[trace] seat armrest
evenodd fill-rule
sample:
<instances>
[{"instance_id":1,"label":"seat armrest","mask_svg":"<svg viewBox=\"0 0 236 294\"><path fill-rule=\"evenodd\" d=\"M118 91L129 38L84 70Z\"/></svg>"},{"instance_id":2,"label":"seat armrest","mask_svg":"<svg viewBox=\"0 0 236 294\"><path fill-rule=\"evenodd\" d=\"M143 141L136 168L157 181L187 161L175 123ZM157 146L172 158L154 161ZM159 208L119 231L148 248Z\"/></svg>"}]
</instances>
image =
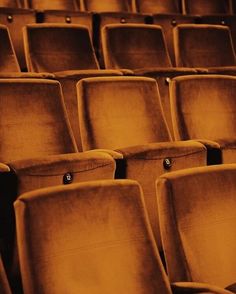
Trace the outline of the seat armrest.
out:
<instances>
[{"instance_id":1,"label":"seat armrest","mask_svg":"<svg viewBox=\"0 0 236 294\"><path fill-rule=\"evenodd\" d=\"M205 151L206 153L206 150L205 146L198 142L197 142L191 140L187 141L164 142L158 143L150 143L145 145L141 145L129 147L119 149L115 150L123 155L124 159L131 159L129 158L138 159L160 159L164 157L168 154L168 157L172 157L192 154Z\"/></svg>"},{"instance_id":2,"label":"seat armrest","mask_svg":"<svg viewBox=\"0 0 236 294\"><path fill-rule=\"evenodd\" d=\"M113 150L105 149L94 149L92 150L91 150L83 152L84 153L89 153L100 152L108 154L114 159L123 159L123 155L119 152Z\"/></svg>"},{"instance_id":3,"label":"seat armrest","mask_svg":"<svg viewBox=\"0 0 236 294\"><path fill-rule=\"evenodd\" d=\"M205 293L224 294L230 294L234 293L232 292L216 286L204 283L188 282L177 282L171 284L171 287L174 294L195 293Z\"/></svg>"}]
</instances>

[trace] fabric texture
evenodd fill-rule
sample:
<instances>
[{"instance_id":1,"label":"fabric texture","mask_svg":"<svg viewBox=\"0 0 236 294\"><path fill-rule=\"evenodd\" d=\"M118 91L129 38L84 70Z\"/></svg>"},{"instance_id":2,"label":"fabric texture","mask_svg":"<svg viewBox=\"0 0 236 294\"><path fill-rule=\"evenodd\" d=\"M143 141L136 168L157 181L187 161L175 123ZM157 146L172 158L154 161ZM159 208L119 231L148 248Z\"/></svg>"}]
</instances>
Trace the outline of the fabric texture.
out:
<instances>
[{"instance_id":1,"label":"fabric texture","mask_svg":"<svg viewBox=\"0 0 236 294\"><path fill-rule=\"evenodd\" d=\"M222 14L228 14L232 13L231 5L230 0L213 0L215 1L209 0L182 0L182 5L183 13L188 14L197 15L201 15Z\"/></svg>"},{"instance_id":2,"label":"fabric texture","mask_svg":"<svg viewBox=\"0 0 236 294\"><path fill-rule=\"evenodd\" d=\"M48 1L44 0L24 0L25 4L25 7L28 8L40 10L78 10L79 8L79 1L73 0L52 0Z\"/></svg>"},{"instance_id":3,"label":"fabric texture","mask_svg":"<svg viewBox=\"0 0 236 294\"><path fill-rule=\"evenodd\" d=\"M222 161L225 163L231 163L236 162L235 146L236 142L235 125L236 121L235 108L236 110L234 95L236 88L236 78L232 76L210 75L196 75L198 76L178 77L171 81L170 91L171 99L171 109L172 113L175 138L176 140L205 139L217 142L222 151ZM191 95L189 94L191 90Z\"/></svg>"},{"instance_id":4,"label":"fabric texture","mask_svg":"<svg viewBox=\"0 0 236 294\"><path fill-rule=\"evenodd\" d=\"M104 1L96 0L82 0L83 2L84 8L86 11L99 12L123 12L121 11L128 12L128 11L132 12L132 5L130 0L102 0Z\"/></svg>"},{"instance_id":5,"label":"fabric texture","mask_svg":"<svg viewBox=\"0 0 236 294\"><path fill-rule=\"evenodd\" d=\"M180 13L180 11L179 2L175 0L164 0L166 1L158 0L136 0L136 7L138 12L145 13L153 14L157 13L161 13L161 14L165 13L169 14L176 13Z\"/></svg>"},{"instance_id":6,"label":"fabric texture","mask_svg":"<svg viewBox=\"0 0 236 294\"><path fill-rule=\"evenodd\" d=\"M167 265L169 278L172 282L181 281L189 281L209 283L224 288L230 289L235 282L235 266L236 238L235 227L236 223L235 212L236 198L235 200L236 178L236 164L220 165L208 167L196 168L175 172L161 176L157 184L157 192L162 238Z\"/></svg>"},{"instance_id":7,"label":"fabric texture","mask_svg":"<svg viewBox=\"0 0 236 294\"><path fill-rule=\"evenodd\" d=\"M167 278L162 267L156 246L148 223L142 198L140 194L140 189L136 182L123 180L119 181L113 181L93 182L41 190L23 195L18 199L15 205L20 263L23 276L24 293L86 293L90 294L105 293L111 293L115 294L128 292L130 294L153 293L171 293ZM58 217L63 219L63 222L57 222Z\"/></svg>"}]
</instances>

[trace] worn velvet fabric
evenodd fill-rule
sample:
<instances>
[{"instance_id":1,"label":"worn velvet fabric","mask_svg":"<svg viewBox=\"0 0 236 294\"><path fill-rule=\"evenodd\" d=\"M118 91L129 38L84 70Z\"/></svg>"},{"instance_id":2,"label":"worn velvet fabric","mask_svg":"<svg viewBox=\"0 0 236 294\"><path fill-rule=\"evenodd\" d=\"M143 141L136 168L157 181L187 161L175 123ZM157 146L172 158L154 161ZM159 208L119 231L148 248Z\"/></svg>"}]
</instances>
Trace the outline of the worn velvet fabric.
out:
<instances>
[{"instance_id":1,"label":"worn velvet fabric","mask_svg":"<svg viewBox=\"0 0 236 294\"><path fill-rule=\"evenodd\" d=\"M236 223L235 210L236 200L235 196L236 186L236 164L229 165L218 165L209 167L190 169L176 172L161 176L157 184L157 194L162 236L169 277L171 281L200 281L208 283L232 290L234 292L232 285L235 285L236 237L236 233L235 229Z\"/></svg>"},{"instance_id":2,"label":"worn velvet fabric","mask_svg":"<svg viewBox=\"0 0 236 294\"><path fill-rule=\"evenodd\" d=\"M167 278L164 272L146 215L143 200L140 194L140 189L136 182L124 180L120 181L111 181L93 182L49 189L40 190L21 196L15 204L18 243L21 269L25 294L38 293L86 293L90 294L105 293L127 293L131 294L156 293L171 293Z\"/></svg>"},{"instance_id":3,"label":"worn velvet fabric","mask_svg":"<svg viewBox=\"0 0 236 294\"><path fill-rule=\"evenodd\" d=\"M35 79L2 79L0 82L0 101L1 117L0 121L1 129L1 138L0 161L5 162L9 162L14 160L38 157L39 156L59 154L74 152L77 150L69 127L68 119L66 115L60 86L58 82L49 80Z\"/></svg>"},{"instance_id":4,"label":"worn velvet fabric","mask_svg":"<svg viewBox=\"0 0 236 294\"><path fill-rule=\"evenodd\" d=\"M83 150L88 150L98 148L114 149L153 142L159 142L170 141L170 134L164 119L157 86L155 80L147 78L129 77L107 77L102 78L90 78L81 80L77 85L78 95L79 114L82 143Z\"/></svg>"},{"instance_id":5,"label":"worn velvet fabric","mask_svg":"<svg viewBox=\"0 0 236 294\"><path fill-rule=\"evenodd\" d=\"M196 25L187 24L183 25L178 25L174 30L174 42L176 61L177 66L181 66L194 67L196 68L201 67L209 68L210 67L223 67L234 66L236 71L236 60L233 45L232 39L229 28L225 26L213 25Z\"/></svg>"},{"instance_id":6,"label":"worn velvet fabric","mask_svg":"<svg viewBox=\"0 0 236 294\"><path fill-rule=\"evenodd\" d=\"M164 0L166 1L160 0L135 0L136 8L138 12L145 13L153 14L158 13L164 14L165 13L167 14L180 13L179 1L173 0Z\"/></svg>"},{"instance_id":7,"label":"worn velvet fabric","mask_svg":"<svg viewBox=\"0 0 236 294\"><path fill-rule=\"evenodd\" d=\"M117 169L117 177L124 177L139 180L144 190L144 195L151 223L154 229L154 233L160 249L161 248L158 226L158 221L156 205L155 184L156 178L166 170L163 167L163 162L165 158L169 158L173 164L171 169L198 166L206 164L206 149L202 144L191 142L171 142L171 136L165 121L163 114L157 85L154 79L142 77L111 77L107 78L95 78L83 79L77 84L81 141L83 150L99 148L115 149L123 155L123 167Z\"/></svg>"},{"instance_id":8,"label":"worn velvet fabric","mask_svg":"<svg viewBox=\"0 0 236 294\"><path fill-rule=\"evenodd\" d=\"M97 12L132 12L132 0L102 0L104 1L98 0L82 0L83 2L84 10L88 11Z\"/></svg>"},{"instance_id":9,"label":"worn velvet fabric","mask_svg":"<svg viewBox=\"0 0 236 294\"><path fill-rule=\"evenodd\" d=\"M165 39L167 46L167 48L171 58L172 64L175 65L175 58L173 40L173 29L176 25L183 24L194 24L197 20L196 16L183 15L179 14L174 14L176 15L170 14L156 14L152 15L153 19L153 23L162 27ZM145 2L145 1L146 0L142 1Z\"/></svg>"},{"instance_id":10,"label":"worn velvet fabric","mask_svg":"<svg viewBox=\"0 0 236 294\"><path fill-rule=\"evenodd\" d=\"M1 53L0 56L0 71L4 73L7 72L18 72L21 70L20 69L13 46L8 29L7 28L5 25L0 25L0 41L1 39L0 46Z\"/></svg>"},{"instance_id":11,"label":"worn velvet fabric","mask_svg":"<svg viewBox=\"0 0 236 294\"><path fill-rule=\"evenodd\" d=\"M67 70L98 69L99 67L92 44L88 29L84 26L64 24L38 24L36 25L29 25L24 28L24 36L27 64L28 70L36 72L54 72Z\"/></svg>"},{"instance_id":12,"label":"worn velvet fabric","mask_svg":"<svg viewBox=\"0 0 236 294\"><path fill-rule=\"evenodd\" d=\"M27 9L7 8L0 8L0 23L5 25L8 27L14 47L17 56L21 69L26 69L25 56L24 51L23 40L22 29L26 24L31 23L35 23L36 21L35 12L32 10ZM9 14L12 18L12 21L9 21L8 18Z\"/></svg>"},{"instance_id":13,"label":"worn velvet fabric","mask_svg":"<svg viewBox=\"0 0 236 294\"><path fill-rule=\"evenodd\" d=\"M175 138L177 140L200 139L205 139L217 142L221 148L222 152L222 161L225 163L231 163L236 162L236 133L235 131L236 117L235 113L236 109L235 100L236 82L236 78L232 76L210 75L199 75L197 76L179 77L172 80L170 89L171 99L171 108L173 119L173 123Z\"/></svg>"},{"instance_id":14,"label":"worn velvet fabric","mask_svg":"<svg viewBox=\"0 0 236 294\"><path fill-rule=\"evenodd\" d=\"M49 0L51 1L43 0L24 0L24 2L25 8L29 8L39 10L70 10L72 11L76 10L80 10L79 3L79 1L73 0Z\"/></svg>"},{"instance_id":15,"label":"worn velvet fabric","mask_svg":"<svg viewBox=\"0 0 236 294\"><path fill-rule=\"evenodd\" d=\"M221 14L228 14L232 13L231 2L230 0L182 0L182 5L183 13L187 14L198 15L202 15Z\"/></svg>"}]
</instances>

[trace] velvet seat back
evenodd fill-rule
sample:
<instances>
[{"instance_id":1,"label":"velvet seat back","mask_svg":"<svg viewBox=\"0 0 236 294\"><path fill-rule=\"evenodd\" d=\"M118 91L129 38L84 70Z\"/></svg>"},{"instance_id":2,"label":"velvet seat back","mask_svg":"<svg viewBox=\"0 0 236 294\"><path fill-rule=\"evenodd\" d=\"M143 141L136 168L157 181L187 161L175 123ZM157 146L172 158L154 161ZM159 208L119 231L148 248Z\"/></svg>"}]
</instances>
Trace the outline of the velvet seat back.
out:
<instances>
[{"instance_id":1,"label":"velvet seat back","mask_svg":"<svg viewBox=\"0 0 236 294\"><path fill-rule=\"evenodd\" d=\"M157 13L180 13L179 2L175 0L164 0L166 1L160 0L136 0L136 7L138 12L144 13L148 13L152 14Z\"/></svg>"},{"instance_id":2,"label":"velvet seat back","mask_svg":"<svg viewBox=\"0 0 236 294\"><path fill-rule=\"evenodd\" d=\"M228 66L232 66L236 65L236 60L231 36L229 28L224 26L216 25L200 25L188 24L186 25L180 25L174 28L174 42L176 62L176 66L193 67L211 67Z\"/></svg>"},{"instance_id":3,"label":"velvet seat back","mask_svg":"<svg viewBox=\"0 0 236 294\"><path fill-rule=\"evenodd\" d=\"M38 24L36 25L27 25L24 30L25 51L26 53L27 66L30 71L39 72L50 72L85 69L98 69L98 64L87 27L77 25L61 24Z\"/></svg>"},{"instance_id":4,"label":"velvet seat back","mask_svg":"<svg viewBox=\"0 0 236 294\"><path fill-rule=\"evenodd\" d=\"M221 14L228 14L232 11L231 10L230 0L182 0L183 13L187 14L200 15Z\"/></svg>"},{"instance_id":5,"label":"velvet seat back","mask_svg":"<svg viewBox=\"0 0 236 294\"><path fill-rule=\"evenodd\" d=\"M201 75L197 76L179 77L172 80L170 89L171 103L171 109L173 120L173 125L175 137L177 140L200 139L206 139L215 141L224 140L232 141L236 139L236 132L235 128L236 122L236 102L235 98L236 84L236 77L220 75Z\"/></svg>"},{"instance_id":6,"label":"velvet seat back","mask_svg":"<svg viewBox=\"0 0 236 294\"><path fill-rule=\"evenodd\" d=\"M225 288L234 285L234 294L236 281L235 274L236 252L236 219L235 215L236 201L236 164L222 165L200 168L195 168L172 173L161 176L158 182L157 187L162 238L166 257L169 277L171 281L200 281L216 285Z\"/></svg>"},{"instance_id":7,"label":"velvet seat back","mask_svg":"<svg viewBox=\"0 0 236 294\"><path fill-rule=\"evenodd\" d=\"M24 290L24 294L39 293L68 293L72 294L79 293L88 294L107 293L118 294L122 293L141 294L171 293L166 276L163 270L147 219L142 198L140 194L140 188L136 182L124 180L117 181L103 181L86 183L35 191L21 196L15 205L19 251ZM60 217L60 222L56 221Z\"/></svg>"},{"instance_id":8,"label":"velvet seat back","mask_svg":"<svg viewBox=\"0 0 236 294\"><path fill-rule=\"evenodd\" d=\"M20 72L20 69L15 53L10 37L9 32L6 26L4 25L0 25L0 41L1 39L0 46L0 72Z\"/></svg>"},{"instance_id":9,"label":"velvet seat back","mask_svg":"<svg viewBox=\"0 0 236 294\"><path fill-rule=\"evenodd\" d=\"M157 85L155 80L147 78L119 77L107 77L102 78L90 78L81 80L77 85L77 90L79 110L80 128L82 144L83 150L87 150L97 148L115 149L154 142L170 141L171 139L163 114Z\"/></svg>"},{"instance_id":10,"label":"velvet seat back","mask_svg":"<svg viewBox=\"0 0 236 294\"><path fill-rule=\"evenodd\" d=\"M136 69L140 68L169 67L172 65L167 50L162 30L160 26L138 24L106 25L102 32L102 42L104 59L106 68L123 68Z\"/></svg>"},{"instance_id":11,"label":"velvet seat back","mask_svg":"<svg viewBox=\"0 0 236 294\"><path fill-rule=\"evenodd\" d=\"M25 0L25 3L26 7L39 10L49 10L47 9L56 10L77 10L78 8L78 4L76 0L49 0L51 1L45 0Z\"/></svg>"},{"instance_id":12,"label":"velvet seat back","mask_svg":"<svg viewBox=\"0 0 236 294\"><path fill-rule=\"evenodd\" d=\"M102 0L104 1L98 0L82 0L83 2L84 8L86 11L99 12L127 12L132 11L132 7L131 2L130 0Z\"/></svg>"},{"instance_id":13,"label":"velvet seat back","mask_svg":"<svg viewBox=\"0 0 236 294\"><path fill-rule=\"evenodd\" d=\"M77 151L68 121L65 109L60 86L58 82L46 80L26 79L1 79L0 82L0 124L1 134L0 161L7 163L11 161L30 158L67 153L71 153Z\"/></svg>"}]
</instances>

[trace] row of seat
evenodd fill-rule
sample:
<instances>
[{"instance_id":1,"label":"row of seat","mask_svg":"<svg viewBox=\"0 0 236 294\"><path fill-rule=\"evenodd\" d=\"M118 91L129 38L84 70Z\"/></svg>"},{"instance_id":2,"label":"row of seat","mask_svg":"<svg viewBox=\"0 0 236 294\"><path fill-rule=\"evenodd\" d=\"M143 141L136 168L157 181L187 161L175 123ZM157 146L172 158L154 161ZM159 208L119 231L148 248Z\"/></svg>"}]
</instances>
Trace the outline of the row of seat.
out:
<instances>
[{"instance_id":1,"label":"row of seat","mask_svg":"<svg viewBox=\"0 0 236 294\"><path fill-rule=\"evenodd\" d=\"M199 75L174 78L171 84L171 108L174 126L175 140L191 140L189 141L173 141L164 117L157 85L155 80L143 77L108 77L83 79L77 84L78 102L66 112L59 83L42 79L0 79L1 105L1 148L0 159L2 163L0 176L1 184L1 202L0 221L1 252L11 284L19 288L19 272L16 255L13 203L20 194L40 188L89 180L113 178L124 178L137 180L142 187L148 215L158 248L162 251L162 244L160 238L158 208L155 189L155 180L164 173L181 169L219 163L235 163L235 123L234 90L236 86L236 78L232 76ZM75 153L78 149L71 131L67 114L70 113L70 120L77 129L83 153ZM72 118L71 108L74 114L78 108L77 114Z\"/></svg>"},{"instance_id":2,"label":"row of seat","mask_svg":"<svg viewBox=\"0 0 236 294\"><path fill-rule=\"evenodd\" d=\"M235 218L236 164L186 169L161 176L156 185L156 189L160 215L161 230L168 270L168 278L165 272L160 259L147 216L141 188L137 182L129 180L117 180L97 181L38 190L20 196L15 205L18 247L24 294L59 293L86 293L90 294L105 293L127 293L131 294L156 293L211 293L226 294L235 293Z\"/></svg>"},{"instance_id":3,"label":"row of seat","mask_svg":"<svg viewBox=\"0 0 236 294\"><path fill-rule=\"evenodd\" d=\"M84 25L89 29L90 33L93 38L93 42L96 50L97 55L101 54L100 49L100 32L103 27L108 24L119 23L125 24L128 23L138 23L142 24L146 23L155 24L162 26L167 42L172 61L174 64L173 41L173 36L172 31L175 26L179 24L193 23L204 23L226 25L230 27L234 43L236 43L236 39L235 35L236 29L236 16L232 16L226 15L201 17L181 15L168 15L158 14L151 17L146 14L122 13L101 13L97 15L93 15L87 12L74 12L52 11L45 11L36 17L35 12L30 10L18 9L0 8L0 23L6 25L8 27L20 64L22 70L25 71L26 67L24 55L22 29L25 25L38 22L61 23L69 23Z\"/></svg>"},{"instance_id":4,"label":"row of seat","mask_svg":"<svg viewBox=\"0 0 236 294\"><path fill-rule=\"evenodd\" d=\"M231 14L236 12L236 0L164 0L166 1L158 0L107 0L103 1L95 0L55 0L48 1L36 0L0 0L0 7L19 8L24 8L42 10L62 10L81 11L104 12L134 12L154 14L157 13L172 13L195 14L203 15L208 14Z\"/></svg>"}]
</instances>

